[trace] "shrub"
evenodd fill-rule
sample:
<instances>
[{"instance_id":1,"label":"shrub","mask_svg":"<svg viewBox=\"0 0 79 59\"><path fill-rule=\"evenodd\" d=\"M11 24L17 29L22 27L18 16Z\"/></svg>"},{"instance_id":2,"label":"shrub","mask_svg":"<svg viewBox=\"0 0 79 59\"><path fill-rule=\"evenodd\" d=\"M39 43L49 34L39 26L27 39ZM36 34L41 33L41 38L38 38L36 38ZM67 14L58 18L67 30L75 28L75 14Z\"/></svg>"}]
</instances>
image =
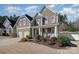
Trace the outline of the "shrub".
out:
<instances>
[{"instance_id":1,"label":"shrub","mask_svg":"<svg viewBox=\"0 0 79 59\"><path fill-rule=\"evenodd\" d=\"M26 38L31 39L32 39L32 36L28 35L27 34Z\"/></svg>"},{"instance_id":2,"label":"shrub","mask_svg":"<svg viewBox=\"0 0 79 59\"><path fill-rule=\"evenodd\" d=\"M55 41L58 39L55 37L51 37L52 40Z\"/></svg>"},{"instance_id":3,"label":"shrub","mask_svg":"<svg viewBox=\"0 0 79 59\"><path fill-rule=\"evenodd\" d=\"M13 37L17 37L17 34L15 33L11 33L10 36Z\"/></svg>"},{"instance_id":4,"label":"shrub","mask_svg":"<svg viewBox=\"0 0 79 59\"><path fill-rule=\"evenodd\" d=\"M52 45L56 43L57 39L56 37L51 37L51 39L49 38L47 39L47 43L50 45Z\"/></svg>"},{"instance_id":5,"label":"shrub","mask_svg":"<svg viewBox=\"0 0 79 59\"><path fill-rule=\"evenodd\" d=\"M26 42L27 40L27 38L22 38L20 42Z\"/></svg>"},{"instance_id":6,"label":"shrub","mask_svg":"<svg viewBox=\"0 0 79 59\"><path fill-rule=\"evenodd\" d=\"M63 36L60 36L59 38L64 45L71 43L71 39L67 37Z\"/></svg>"},{"instance_id":7,"label":"shrub","mask_svg":"<svg viewBox=\"0 0 79 59\"><path fill-rule=\"evenodd\" d=\"M43 37L39 35L38 34L35 38L35 41L39 42L43 40Z\"/></svg>"}]
</instances>

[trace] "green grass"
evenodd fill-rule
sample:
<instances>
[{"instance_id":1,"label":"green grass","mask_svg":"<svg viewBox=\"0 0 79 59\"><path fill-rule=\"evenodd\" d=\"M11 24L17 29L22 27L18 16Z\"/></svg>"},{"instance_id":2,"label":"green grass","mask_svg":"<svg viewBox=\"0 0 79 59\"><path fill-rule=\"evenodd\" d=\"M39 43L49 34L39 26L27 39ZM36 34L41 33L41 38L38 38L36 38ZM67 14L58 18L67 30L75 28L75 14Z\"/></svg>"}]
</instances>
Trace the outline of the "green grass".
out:
<instances>
[{"instance_id":1,"label":"green grass","mask_svg":"<svg viewBox=\"0 0 79 59\"><path fill-rule=\"evenodd\" d=\"M79 34L79 31L74 32L73 32L66 31L62 33L66 34Z\"/></svg>"}]
</instances>

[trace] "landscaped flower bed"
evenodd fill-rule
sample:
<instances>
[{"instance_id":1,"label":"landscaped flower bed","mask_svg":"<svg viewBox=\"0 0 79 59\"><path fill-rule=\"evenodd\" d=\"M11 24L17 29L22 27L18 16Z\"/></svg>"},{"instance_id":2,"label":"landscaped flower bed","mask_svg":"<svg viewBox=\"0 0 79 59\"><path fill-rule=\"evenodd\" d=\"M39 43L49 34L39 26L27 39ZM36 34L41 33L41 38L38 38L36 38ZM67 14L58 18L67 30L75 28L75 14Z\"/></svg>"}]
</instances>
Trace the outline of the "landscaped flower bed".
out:
<instances>
[{"instance_id":1,"label":"landscaped flower bed","mask_svg":"<svg viewBox=\"0 0 79 59\"><path fill-rule=\"evenodd\" d=\"M46 42L46 45L49 45L55 48L60 48L69 46L70 47L77 47L77 45L76 45L71 42L73 40L68 38L69 37L61 36L57 38L55 37L50 38L52 39L48 38L42 38L40 36L37 38L35 39L40 41L37 41L37 43L43 41L42 44L45 44ZM43 40L45 39L45 41Z\"/></svg>"},{"instance_id":2,"label":"landscaped flower bed","mask_svg":"<svg viewBox=\"0 0 79 59\"><path fill-rule=\"evenodd\" d=\"M77 47L77 45L76 45L71 42L73 40L69 38L64 36L59 36L58 38L54 37L51 38L47 37L45 38L39 35L37 37L36 35L35 42L38 43L43 44L51 46L55 48L60 48L69 46L67 47ZM24 42L28 41L33 38L30 36L26 36L26 38L22 38L21 41ZM32 42L32 41L31 40L31 42ZM33 42L34 42L34 41L33 40Z\"/></svg>"},{"instance_id":3,"label":"landscaped flower bed","mask_svg":"<svg viewBox=\"0 0 79 59\"><path fill-rule=\"evenodd\" d=\"M77 47L77 45L72 43L72 41L71 43L72 39L68 39L70 38L64 36L60 36L59 38L52 37L51 40L54 44L52 45L56 48L65 47L69 46L70 47Z\"/></svg>"}]
</instances>

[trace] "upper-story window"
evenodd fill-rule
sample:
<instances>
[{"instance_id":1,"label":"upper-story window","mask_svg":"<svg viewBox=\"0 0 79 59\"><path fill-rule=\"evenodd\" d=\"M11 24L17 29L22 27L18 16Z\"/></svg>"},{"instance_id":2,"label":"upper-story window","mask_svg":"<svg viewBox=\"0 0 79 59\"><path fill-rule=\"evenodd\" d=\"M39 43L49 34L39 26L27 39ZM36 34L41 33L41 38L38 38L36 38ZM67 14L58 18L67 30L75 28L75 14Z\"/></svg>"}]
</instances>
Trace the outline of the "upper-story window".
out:
<instances>
[{"instance_id":1,"label":"upper-story window","mask_svg":"<svg viewBox=\"0 0 79 59\"><path fill-rule=\"evenodd\" d=\"M18 25L21 26L21 23L20 20Z\"/></svg>"},{"instance_id":2,"label":"upper-story window","mask_svg":"<svg viewBox=\"0 0 79 59\"><path fill-rule=\"evenodd\" d=\"M26 25L26 20L27 19L23 18L23 25Z\"/></svg>"},{"instance_id":3,"label":"upper-story window","mask_svg":"<svg viewBox=\"0 0 79 59\"><path fill-rule=\"evenodd\" d=\"M18 24L21 28L22 25L22 18L21 18Z\"/></svg>"},{"instance_id":4,"label":"upper-story window","mask_svg":"<svg viewBox=\"0 0 79 59\"><path fill-rule=\"evenodd\" d=\"M40 19L36 19L38 25L40 25L40 21L42 21Z\"/></svg>"},{"instance_id":5,"label":"upper-story window","mask_svg":"<svg viewBox=\"0 0 79 59\"><path fill-rule=\"evenodd\" d=\"M55 23L55 19L56 20L54 15L51 19L52 21L50 22Z\"/></svg>"},{"instance_id":6,"label":"upper-story window","mask_svg":"<svg viewBox=\"0 0 79 59\"><path fill-rule=\"evenodd\" d=\"M48 21L44 16L42 22L43 25L48 24Z\"/></svg>"},{"instance_id":7,"label":"upper-story window","mask_svg":"<svg viewBox=\"0 0 79 59\"><path fill-rule=\"evenodd\" d=\"M45 19L45 24L48 24L48 19Z\"/></svg>"}]
</instances>

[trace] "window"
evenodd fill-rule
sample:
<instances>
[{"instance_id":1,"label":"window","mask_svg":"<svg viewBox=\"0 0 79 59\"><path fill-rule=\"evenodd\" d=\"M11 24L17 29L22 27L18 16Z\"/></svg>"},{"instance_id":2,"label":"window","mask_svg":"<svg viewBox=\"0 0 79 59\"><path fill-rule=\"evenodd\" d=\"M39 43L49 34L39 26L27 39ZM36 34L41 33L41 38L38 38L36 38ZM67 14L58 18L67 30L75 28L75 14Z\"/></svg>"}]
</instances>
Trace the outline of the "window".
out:
<instances>
[{"instance_id":1,"label":"window","mask_svg":"<svg viewBox=\"0 0 79 59\"><path fill-rule=\"evenodd\" d=\"M43 17L42 24L44 25L48 22L45 22L47 19Z\"/></svg>"},{"instance_id":2,"label":"window","mask_svg":"<svg viewBox=\"0 0 79 59\"><path fill-rule=\"evenodd\" d=\"M27 19L23 18L23 25L26 25L26 20Z\"/></svg>"},{"instance_id":3,"label":"window","mask_svg":"<svg viewBox=\"0 0 79 59\"><path fill-rule=\"evenodd\" d=\"M24 19L23 21L23 25L26 25L26 23Z\"/></svg>"},{"instance_id":4,"label":"window","mask_svg":"<svg viewBox=\"0 0 79 59\"><path fill-rule=\"evenodd\" d=\"M21 26L21 23L20 20L18 25Z\"/></svg>"},{"instance_id":5,"label":"window","mask_svg":"<svg viewBox=\"0 0 79 59\"><path fill-rule=\"evenodd\" d=\"M22 24L22 20L21 18L18 24L18 26L22 26L21 22Z\"/></svg>"},{"instance_id":6,"label":"window","mask_svg":"<svg viewBox=\"0 0 79 59\"><path fill-rule=\"evenodd\" d=\"M52 21L50 22L55 23L55 17L54 15L51 19Z\"/></svg>"},{"instance_id":7,"label":"window","mask_svg":"<svg viewBox=\"0 0 79 59\"><path fill-rule=\"evenodd\" d=\"M40 19L36 19L38 25L39 25L41 20Z\"/></svg>"},{"instance_id":8,"label":"window","mask_svg":"<svg viewBox=\"0 0 79 59\"><path fill-rule=\"evenodd\" d=\"M46 24L48 24L48 20L46 18L45 23Z\"/></svg>"}]
</instances>

